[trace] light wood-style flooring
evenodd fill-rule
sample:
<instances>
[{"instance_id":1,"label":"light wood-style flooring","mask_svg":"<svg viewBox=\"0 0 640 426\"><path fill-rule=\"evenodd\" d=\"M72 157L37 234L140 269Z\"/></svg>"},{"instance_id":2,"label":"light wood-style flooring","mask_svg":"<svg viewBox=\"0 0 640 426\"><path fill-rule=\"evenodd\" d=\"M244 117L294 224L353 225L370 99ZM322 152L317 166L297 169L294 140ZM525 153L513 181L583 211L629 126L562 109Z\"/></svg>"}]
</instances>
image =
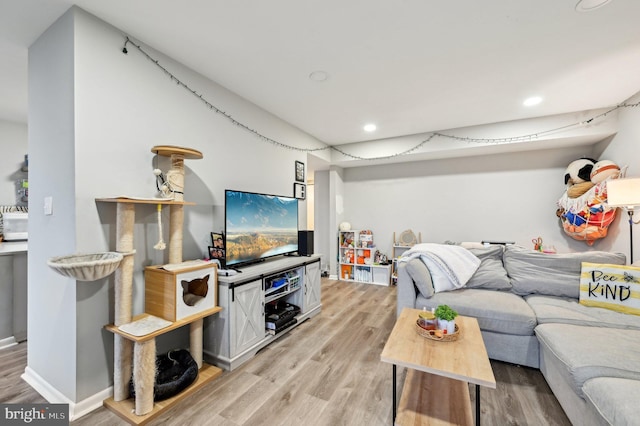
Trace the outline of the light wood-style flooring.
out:
<instances>
[{"instance_id":1,"label":"light wood-style flooring","mask_svg":"<svg viewBox=\"0 0 640 426\"><path fill-rule=\"evenodd\" d=\"M226 372L193 396L181 402L150 424L159 425L218 425L223 426L256 425L363 426L392 425L392 366L380 361L380 354L395 321L396 288L322 279L322 313L302 324L263 350L254 358L232 372ZM498 389L482 388L481 393L481 421L483 425L571 425L564 413L538 370L492 361ZM26 365L27 343L0 351L0 403L45 403L44 399L19 378ZM75 421L71 425L113 425L126 424L113 413L102 407ZM400 368L398 389L401 389L406 370ZM475 396L471 386L472 404Z\"/></svg>"}]
</instances>

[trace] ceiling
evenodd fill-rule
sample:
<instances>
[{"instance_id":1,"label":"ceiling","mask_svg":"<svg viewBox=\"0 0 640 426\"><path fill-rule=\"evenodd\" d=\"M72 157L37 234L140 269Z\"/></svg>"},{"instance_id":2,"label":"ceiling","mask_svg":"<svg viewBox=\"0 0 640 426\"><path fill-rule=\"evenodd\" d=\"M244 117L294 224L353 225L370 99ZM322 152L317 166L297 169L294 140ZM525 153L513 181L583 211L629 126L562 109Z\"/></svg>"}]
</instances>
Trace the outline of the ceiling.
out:
<instances>
[{"instance_id":1,"label":"ceiling","mask_svg":"<svg viewBox=\"0 0 640 426\"><path fill-rule=\"evenodd\" d=\"M607 107L621 102L640 91L640 0L617 0L587 13L575 12L576 0L446 0L323 0L227 1L215 0L0 0L0 119L27 122L27 48L73 3L129 34L133 38L168 55L322 141L333 145L386 138ZM544 99L538 106L523 107L522 100L536 94ZM315 71L324 71L328 77L322 82L308 77ZM376 122L378 131L367 134L362 128L367 122Z\"/></svg>"}]
</instances>

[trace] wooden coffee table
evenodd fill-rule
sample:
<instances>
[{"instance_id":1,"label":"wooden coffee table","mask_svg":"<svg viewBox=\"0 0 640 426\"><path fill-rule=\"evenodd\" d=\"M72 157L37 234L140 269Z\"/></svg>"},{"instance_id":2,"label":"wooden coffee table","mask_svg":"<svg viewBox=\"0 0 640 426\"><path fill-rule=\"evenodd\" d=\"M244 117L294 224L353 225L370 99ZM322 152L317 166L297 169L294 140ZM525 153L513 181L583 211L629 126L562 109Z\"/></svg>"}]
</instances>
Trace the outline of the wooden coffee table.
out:
<instances>
[{"instance_id":1,"label":"wooden coffee table","mask_svg":"<svg viewBox=\"0 0 640 426\"><path fill-rule=\"evenodd\" d=\"M460 330L459 339L449 342L432 340L419 335L415 329L415 323L421 310L406 308L400 314L381 354L381 361L393 364L393 422L400 425L409 423L413 425L472 424L471 405L467 382L475 384L476 425L480 425L480 385L496 389L496 383L477 320L471 317L458 316L455 321ZM400 402L396 411L396 399L397 366L407 367L408 371Z\"/></svg>"}]
</instances>

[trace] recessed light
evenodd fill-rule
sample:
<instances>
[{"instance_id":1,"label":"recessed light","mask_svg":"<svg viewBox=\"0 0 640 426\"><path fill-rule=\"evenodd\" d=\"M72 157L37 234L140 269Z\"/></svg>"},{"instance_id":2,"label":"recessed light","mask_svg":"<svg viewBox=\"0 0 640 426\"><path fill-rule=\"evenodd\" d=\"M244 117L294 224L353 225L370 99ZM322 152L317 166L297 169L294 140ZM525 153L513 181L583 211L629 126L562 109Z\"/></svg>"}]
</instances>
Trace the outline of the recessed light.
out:
<instances>
[{"instance_id":1,"label":"recessed light","mask_svg":"<svg viewBox=\"0 0 640 426\"><path fill-rule=\"evenodd\" d=\"M309 79L313 81L320 82L326 81L329 77L328 73L324 71L318 70L309 74Z\"/></svg>"},{"instance_id":2,"label":"recessed light","mask_svg":"<svg viewBox=\"0 0 640 426\"><path fill-rule=\"evenodd\" d=\"M588 12L599 8L611 2L611 0L579 0L574 9L579 12Z\"/></svg>"},{"instance_id":3,"label":"recessed light","mask_svg":"<svg viewBox=\"0 0 640 426\"><path fill-rule=\"evenodd\" d=\"M523 105L526 106L533 106L538 104L542 102L542 98L538 96L532 96L534 97L530 97L524 100Z\"/></svg>"},{"instance_id":4,"label":"recessed light","mask_svg":"<svg viewBox=\"0 0 640 426\"><path fill-rule=\"evenodd\" d=\"M377 126L375 124L371 123L367 124L362 128L367 132L374 132L377 128Z\"/></svg>"}]
</instances>

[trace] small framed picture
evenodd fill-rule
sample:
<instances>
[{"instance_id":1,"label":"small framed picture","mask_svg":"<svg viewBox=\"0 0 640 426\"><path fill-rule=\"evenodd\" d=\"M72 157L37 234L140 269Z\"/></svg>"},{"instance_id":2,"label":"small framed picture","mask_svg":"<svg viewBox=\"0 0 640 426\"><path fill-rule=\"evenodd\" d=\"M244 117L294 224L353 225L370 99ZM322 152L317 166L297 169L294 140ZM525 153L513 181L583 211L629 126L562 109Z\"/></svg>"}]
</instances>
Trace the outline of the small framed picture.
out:
<instances>
[{"instance_id":1,"label":"small framed picture","mask_svg":"<svg viewBox=\"0 0 640 426\"><path fill-rule=\"evenodd\" d=\"M208 247L209 254L209 258L219 260L222 267L225 268L225 260L226 256L225 245L224 233L220 232L211 232L211 236L212 246Z\"/></svg>"},{"instance_id":2,"label":"small framed picture","mask_svg":"<svg viewBox=\"0 0 640 426\"><path fill-rule=\"evenodd\" d=\"M298 182L304 182L305 180L305 165L304 163L299 161L295 161L295 180Z\"/></svg>"},{"instance_id":3,"label":"small framed picture","mask_svg":"<svg viewBox=\"0 0 640 426\"><path fill-rule=\"evenodd\" d=\"M220 261L222 266L224 267L225 254L225 250L224 249L220 249L210 246L208 247L209 251L209 258L213 260L216 259Z\"/></svg>"},{"instance_id":4,"label":"small framed picture","mask_svg":"<svg viewBox=\"0 0 640 426\"><path fill-rule=\"evenodd\" d=\"M214 232L211 232L211 239L213 247L216 248L224 249L224 235L222 232L218 233Z\"/></svg>"},{"instance_id":5,"label":"small framed picture","mask_svg":"<svg viewBox=\"0 0 640 426\"><path fill-rule=\"evenodd\" d=\"M298 183L294 183L294 197L298 199L304 200L306 197L306 187L304 184Z\"/></svg>"}]
</instances>

